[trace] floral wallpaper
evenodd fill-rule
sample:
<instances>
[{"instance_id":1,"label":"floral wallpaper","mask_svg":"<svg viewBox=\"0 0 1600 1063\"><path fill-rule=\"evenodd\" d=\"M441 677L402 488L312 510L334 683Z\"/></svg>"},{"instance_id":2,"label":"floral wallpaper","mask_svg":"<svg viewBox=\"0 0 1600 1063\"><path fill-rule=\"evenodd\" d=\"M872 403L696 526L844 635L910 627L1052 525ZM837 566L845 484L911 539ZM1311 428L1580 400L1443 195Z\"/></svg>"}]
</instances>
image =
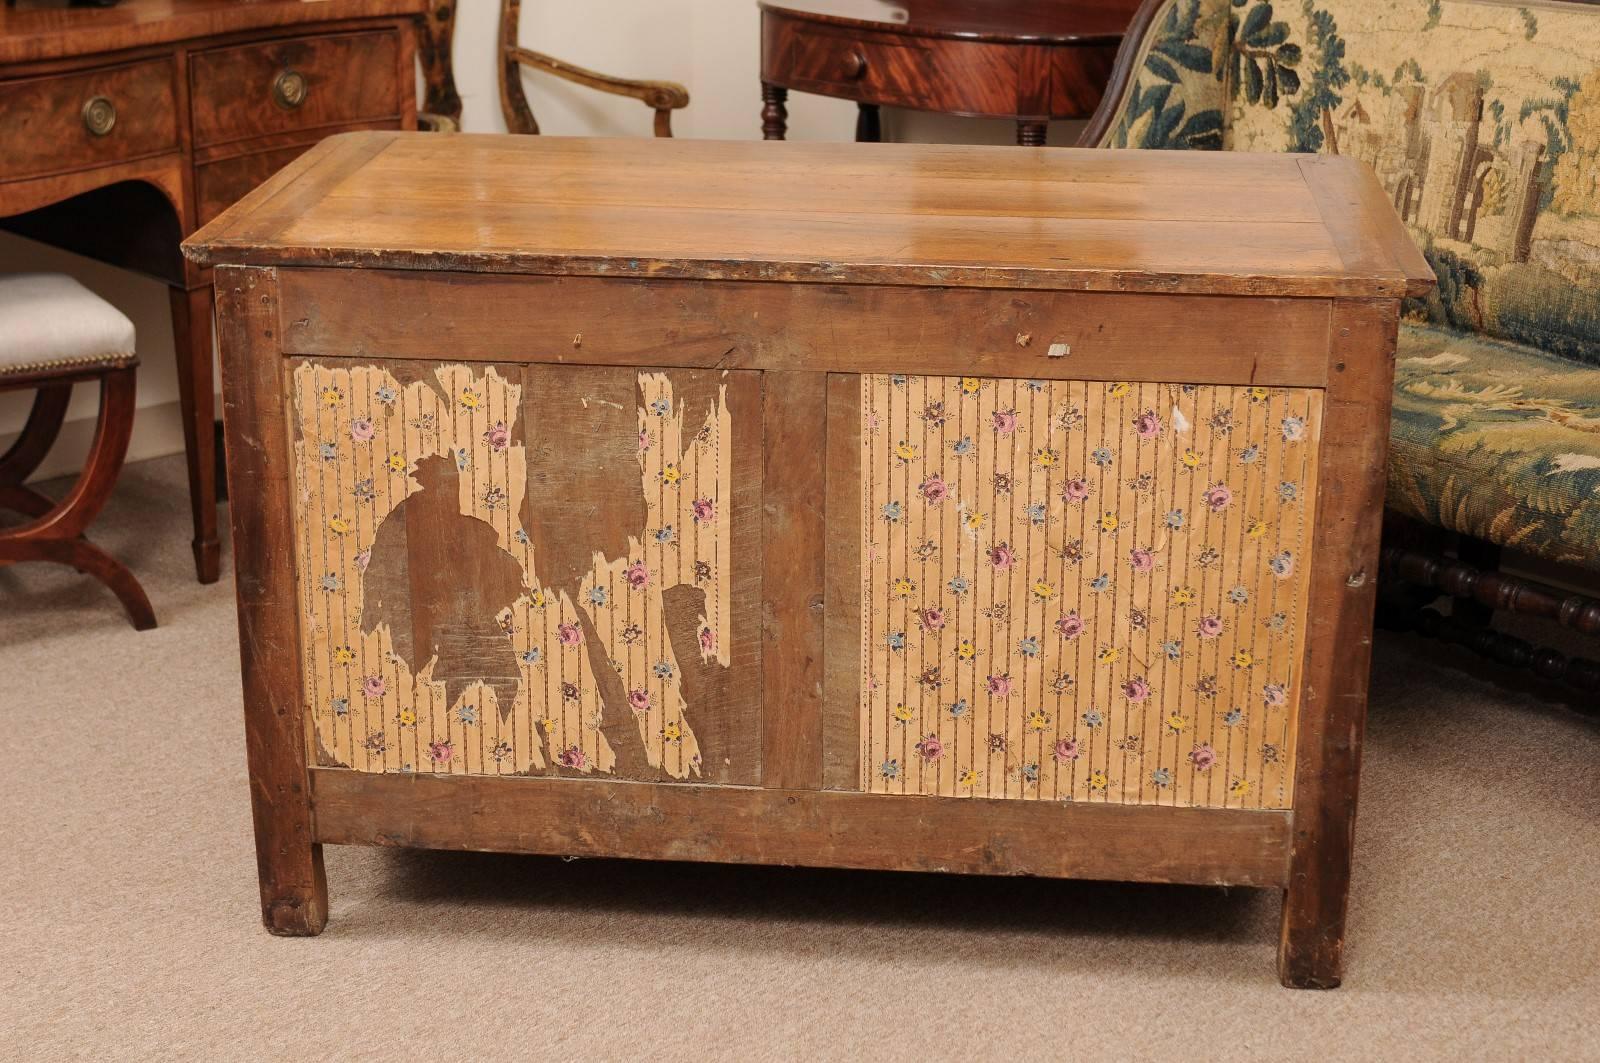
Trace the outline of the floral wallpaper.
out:
<instances>
[{"instance_id":1,"label":"floral wallpaper","mask_svg":"<svg viewBox=\"0 0 1600 1063\"><path fill-rule=\"evenodd\" d=\"M617 759L604 734L596 657L619 677L651 767L677 779L700 775L699 747L679 683L681 665L663 625L662 591L689 582L705 590L706 609L697 626L701 658L728 665L730 468L728 411L719 398L703 424L685 424L666 374L638 373L638 470L647 516L622 557L600 556L574 596L538 585L530 536L520 521L529 468L518 422L524 417L523 385L493 369L448 364L404 385L385 367L302 364L293 369L299 583L307 709L323 761L362 770L502 774L536 771L611 772ZM461 581L445 588L482 612L405 655L395 625L379 618L385 523L431 491L452 494L450 527L423 529L448 557L429 578ZM442 659L465 642L476 660L503 658L511 675L450 683L435 676ZM413 599L412 584L387 589L406 611L429 606ZM492 594L509 584L504 602ZM594 655L589 639L605 643Z\"/></svg>"},{"instance_id":2,"label":"floral wallpaper","mask_svg":"<svg viewBox=\"0 0 1600 1063\"><path fill-rule=\"evenodd\" d=\"M861 696L863 788L872 792L1262 808L1289 808L1309 553L1322 393L1312 389L868 375L862 379L863 641Z\"/></svg>"}]
</instances>

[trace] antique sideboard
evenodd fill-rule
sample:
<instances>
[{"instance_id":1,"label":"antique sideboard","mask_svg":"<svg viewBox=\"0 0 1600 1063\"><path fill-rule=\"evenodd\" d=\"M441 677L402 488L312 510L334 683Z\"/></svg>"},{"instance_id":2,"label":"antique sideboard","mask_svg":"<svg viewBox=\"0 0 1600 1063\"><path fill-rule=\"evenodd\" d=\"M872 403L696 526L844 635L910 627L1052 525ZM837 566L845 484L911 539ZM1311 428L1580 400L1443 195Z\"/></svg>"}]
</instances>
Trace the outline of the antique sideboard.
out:
<instances>
[{"instance_id":1,"label":"antique sideboard","mask_svg":"<svg viewBox=\"0 0 1600 1063\"><path fill-rule=\"evenodd\" d=\"M177 247L183 238L326 135L350 130L415 128L414 22L426 0L124 0L114 8L66 8L61 2L21 1L0 7L0 227L157 278L171 285L171 306L188 464L197 575L203 583L217 580L220 562L217 532L213 392L212 286L209 271L185 262Z\"/></svg>"},{"instance_id":2,"label":"antique sideboard","mask_svg":"<svg viewBox=\"0 0 1600 1063\"><path fill-rule=\"evenodd\" d=\"M332 137L211 223L185 249L217 277L250 765L264 920L275 934L317 934L328 916L321 845L333 843L1244 885L1284 891L1280 977L1297 987L1338 984L1363 721L1392 363L1401 298L1426 292L1433 279L1368 171L1338 157L369 134Z\"/></svg>"}]
</instances>

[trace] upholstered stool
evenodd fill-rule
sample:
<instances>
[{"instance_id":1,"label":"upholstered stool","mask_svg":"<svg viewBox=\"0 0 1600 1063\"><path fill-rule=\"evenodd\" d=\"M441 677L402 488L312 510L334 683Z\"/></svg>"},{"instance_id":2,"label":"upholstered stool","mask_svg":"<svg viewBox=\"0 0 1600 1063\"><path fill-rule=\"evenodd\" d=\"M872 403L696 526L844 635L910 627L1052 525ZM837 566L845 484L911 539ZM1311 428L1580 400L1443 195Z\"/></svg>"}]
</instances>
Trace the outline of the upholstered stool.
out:
<instances>
[{"instance_id":1,"label":"upholstered stool","mask_svg":"<svg viewBox=\"0 0 1600 1063\"><path fill-rule=\"evenodd\" d=\"M83 537L83 532L107 501L126 454L134 414L136 358L134 326L123 314L69 277L50 274L0 275L0 391L31 388L37 391L32 410L19 438L0 459L0 507L33 518L19 526L0 529L0 567L23 561L52 561L67 564L102 581L119 598L137 630L146 630L157 623L147 597L130 570ZM56 438L63 423L73 383L89 380L100 381L99 419L85 470L64 499L58 503L24 485L25 479L36 470Z\"/></svg>"}]
</instances>

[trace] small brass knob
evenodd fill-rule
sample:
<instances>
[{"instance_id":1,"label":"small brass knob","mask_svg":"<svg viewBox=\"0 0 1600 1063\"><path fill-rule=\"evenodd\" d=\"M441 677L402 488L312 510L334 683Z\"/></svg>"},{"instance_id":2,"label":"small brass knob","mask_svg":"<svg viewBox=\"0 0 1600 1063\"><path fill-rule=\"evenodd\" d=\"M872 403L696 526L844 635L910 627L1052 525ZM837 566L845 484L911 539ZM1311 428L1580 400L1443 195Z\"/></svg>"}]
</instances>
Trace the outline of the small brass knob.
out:
<instances>
[{"instance_id":1,"label":"small brass knob","mask_svg":"<svg viewBox=\"0 0 1600 1063\"><path fill-rule=\"evenodd\" d=\"M110 133L115 125L117 115L115 106L109 98L102 96L96 96L89 99L84 105L81 113L85 128L92 136L101 137Z\"/></svg>"},{"instance_id":2,"label":"small brass knob","mask_svg":"<svg viewBox=\"0 0 1600 1063\"><path fill-rule=\"evenodd\" d=\"M309 85L304 75L294 70L285 70L275 79L272 89L273 102L285 110L293 110L304 103L308 95Z\"/></svg>"},{"instance_id":3,"label":"small brass knob","mask_svg":"<svg viewBox=\"0 0 1600 1063\"><path fill-rule=\"evenodd\" d=\"M867 60L864 54L858 50L852 50L844 59L844 74L847 79L855 80L863 77L867 69Z\"/></svg>"}]
</instances>

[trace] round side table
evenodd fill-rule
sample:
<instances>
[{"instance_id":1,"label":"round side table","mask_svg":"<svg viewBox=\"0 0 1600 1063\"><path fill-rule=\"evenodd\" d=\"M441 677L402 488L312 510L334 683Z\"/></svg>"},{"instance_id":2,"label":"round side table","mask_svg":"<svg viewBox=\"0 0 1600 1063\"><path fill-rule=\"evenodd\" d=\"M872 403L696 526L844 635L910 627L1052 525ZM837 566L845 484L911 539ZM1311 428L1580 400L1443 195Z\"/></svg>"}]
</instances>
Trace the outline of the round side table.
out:
<instances>
[{"instance_id":1,"label":"round side table","mask_svg":"<svg viewBox=\"0 0 1600 1063\"><path fill-rule=\"evenodd\" d=\"M1088 117L1099 103L1121 39L1138 5L1132 0L762 0L762 125L765 139L783 140L787 129L786 94L792 90L854 100L859 105L856 140L880 140L880 105L1016 121L1018 144L1044 145L1049 120Z\"/></svg>"}]
</instances>

